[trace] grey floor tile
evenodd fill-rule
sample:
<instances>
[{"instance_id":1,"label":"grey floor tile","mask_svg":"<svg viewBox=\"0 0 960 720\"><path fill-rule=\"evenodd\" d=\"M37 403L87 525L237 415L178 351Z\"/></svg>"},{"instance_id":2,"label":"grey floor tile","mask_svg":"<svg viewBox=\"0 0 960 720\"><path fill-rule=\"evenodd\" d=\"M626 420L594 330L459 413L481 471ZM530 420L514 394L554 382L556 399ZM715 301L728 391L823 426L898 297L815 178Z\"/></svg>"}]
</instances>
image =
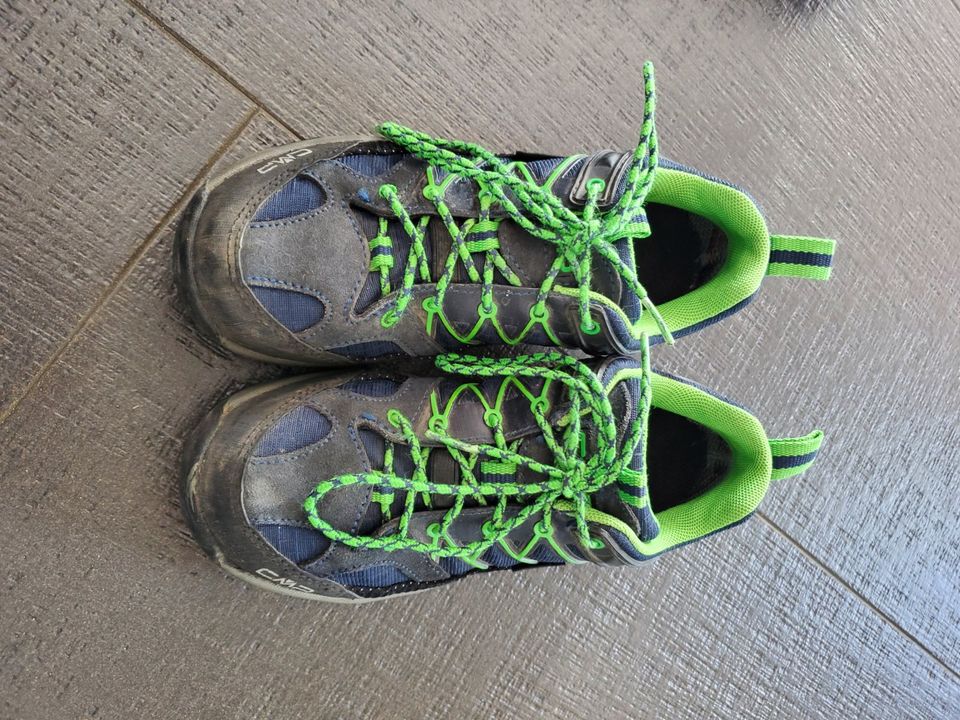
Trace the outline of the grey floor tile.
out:
<instances>
[{"instance_id":1,"label":"grey floor tile","mask_svg":"<svg viewBox=\"0 0 960 720\"><path fill-rule=\"evenodd\" d=\"M0 175L0 213L5 223L0 242L0 286L4 291L0 310L0 413L10 405L89 311L131 255L252 106L249 102L148 20L122 1L17 2L7 5L0 16L3 95L0 123L4 149L4 170Z\"/></svg>"}]
</instances>

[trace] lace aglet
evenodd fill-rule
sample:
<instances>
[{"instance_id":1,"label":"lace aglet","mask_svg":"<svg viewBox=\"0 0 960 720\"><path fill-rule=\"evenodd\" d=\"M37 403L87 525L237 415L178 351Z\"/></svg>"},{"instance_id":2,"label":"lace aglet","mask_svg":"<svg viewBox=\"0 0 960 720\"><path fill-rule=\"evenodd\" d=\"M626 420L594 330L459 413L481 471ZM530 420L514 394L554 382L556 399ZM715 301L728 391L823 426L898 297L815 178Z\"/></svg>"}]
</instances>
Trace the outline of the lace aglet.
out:
<instances>
[{"instance_id":1,"label":"lace aglet","mask_svg":"<svg viewBox=\"0 0 960 720\"><path fill-rule=\"evenodd\" d=\"M642 303L645 309L650 312L653 316L659 332L664 342L669 345L674 345L674 339L664 319L654 304L650 301L649 297L645 296L642 299Z\"/></svg>"},{"instance_id":2,"label":"lace aglet","mask_svg":"<svg viewBox=\"0 0 960 720\"><path fill-rule=\"evenodd\" d=\"M664 342L669 345L673 345L675 341L672 334L663 322L658 324Z\"/></svg>"}]
</instances>

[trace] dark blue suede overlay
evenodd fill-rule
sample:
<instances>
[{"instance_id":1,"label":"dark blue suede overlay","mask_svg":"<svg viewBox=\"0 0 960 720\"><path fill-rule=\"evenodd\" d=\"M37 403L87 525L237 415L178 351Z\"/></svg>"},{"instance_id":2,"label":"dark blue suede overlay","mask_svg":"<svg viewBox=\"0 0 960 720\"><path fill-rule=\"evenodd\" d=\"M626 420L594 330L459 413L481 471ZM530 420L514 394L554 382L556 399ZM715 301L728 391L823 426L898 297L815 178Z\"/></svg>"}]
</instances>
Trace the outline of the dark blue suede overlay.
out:
<instances>
[{"instance_id":1,"label":"dark blue suede overlay","mask_svg":"<svg viewBox=\"0 0 960 720\"><path fill-rule=\"evenodd\" d=\"M355 378L339 387L349 391L370 397L387 397L392 395L399 390L401 383L393 379L384 377L377 378Z\"/></svg>"}]
</instances>

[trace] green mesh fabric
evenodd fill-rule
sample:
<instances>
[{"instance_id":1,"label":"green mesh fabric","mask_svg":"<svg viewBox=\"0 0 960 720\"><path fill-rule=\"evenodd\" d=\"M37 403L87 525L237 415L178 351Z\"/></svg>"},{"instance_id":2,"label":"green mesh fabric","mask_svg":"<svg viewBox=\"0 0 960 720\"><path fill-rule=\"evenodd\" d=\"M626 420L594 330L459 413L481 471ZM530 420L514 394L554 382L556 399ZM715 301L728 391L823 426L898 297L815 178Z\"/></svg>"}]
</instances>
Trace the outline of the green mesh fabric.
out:
<instances>
[{"instance_id":1,"label":"green mesh fabric","mask_svg":"<svg viewBox=\"0 0 960 720\"><path fill-rule=\"evenodd\" d=\"M755 204L745 193L733 187L690 173L669 168L659 168L647 201L664 203L704 217L716 224L728 237L728 257L716 276L687 294L657 306L668 328L678 333L726 311L753 295L761 284L767 267L770 249L769 234L764 218ZM649 318L641 317L635 331L655 335L657 328L649 323Z\"/></svg>"},{"instance_id":2,"label":"green mesh fabric","mask_svg":"<svg viewBox=\"0 0 960 720\"><path fill-rule=\"evenodd\" d=\"M655 514L661 531L650 541L641 541L623 524L610 517L591 516L590 521L603 522L625 534L643 555L652 556L717 531L741 521L756 510L766 493L771 482L772 460L769 441L759 421L748 412L687 383L657 374L652 374L652 406L695 420L721 435L732 450L732 463L727 475L722 481L696 498Z\"/></svg>"}]
</instances>

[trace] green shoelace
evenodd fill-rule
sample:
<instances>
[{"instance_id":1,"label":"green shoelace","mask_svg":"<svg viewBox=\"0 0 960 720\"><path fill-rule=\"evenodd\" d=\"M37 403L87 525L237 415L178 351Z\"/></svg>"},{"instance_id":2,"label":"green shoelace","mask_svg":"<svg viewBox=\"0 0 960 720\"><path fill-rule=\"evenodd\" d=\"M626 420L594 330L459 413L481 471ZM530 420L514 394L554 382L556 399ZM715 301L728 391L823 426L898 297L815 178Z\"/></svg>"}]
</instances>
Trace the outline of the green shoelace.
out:
<instances>
[{"instance_id":1,"label":"green shoelace","mask_svg":"<svg viewBox=\"0 0 960 720\"><path fill-rule=\"evenodd\" d=\"M310 524L332 541L352 547L390 551L411 550L437 557L456 557L475 563L483 553L533 516L540 514L528 552L539 538L552 538L552 513L563 512L573 517L582 543L596 548L596 541L590 537L588 523L592 494L616 482L643 487L646 474L628 468L639 444L644 443L651 399L648 348L643 336L641 394L636 418L628 425L618 449L617 423L608 397L597 376L588 366L563 353L544 353L500 359L451 354L439 357L435 363L444 372L479 378L502 377L537 378L564 385L568 409L552 426L548 418L550 409L545 398L535 398L529 406L555 462L550 465L516 452L517 443L507 443L500 413L484 415L493 432L494 444L471 444L449 435L444 418L431 423L425 437L446 450L459 465L461 481L456 485L432 481L427 476L427 463L431 449L424 447L414 431L410 420L394 408L386 416L409 447L414 467L411 477L398 476L385 458L385 469L344 475L319 483L303 504ZM353 484L370 486L373 492L386 494L405 493L395 532L379 536L357 535L337 529L318 514L318 503L330 493ZM492 505L490 517L483 527L481 539L458 546L447 532L472 497L478 505ZM428 543L411 536L408 529L419 497L424 497L429 505L430 496L453 499L440 520L427 527ZM479 460L492 461L502 468L523 469L544 478L539 482L490 482L479 480L474 471ZM588 418L597 431L597 447L588 459L581 453L582 419Z\"/></svg>"},{"instance_id":2,"label":"green shoelace","mask_svg":"<svg viewBox=\"0 0 960 720\"><path fill-rule=\"evenodd\" d=\"M613 243L625 237L643 239L651 234L643 206L653 181L659 158L655 125L655 87L653 65L644 63L644 113L640 134L622 195L612 208L601 211L597 204L606 184L601 178L588 181L586 203L580 215L567 207L549 188L538 184L522 162L507 162L477 144L436 138L394 123L386 123L377 128L381 135L427 164L428 182L422 194L436 206L437 218L445 225L453 243L432 297L423 300L429 323L436 314L461 342L470 342L485 321L492 321L505 343L514 344L521 341L532 327L539 324L556 344L560 345L548 323L547 300L560 272L570 272L577 286L580 327L586 334L596 334L601 327L590 315L592 260L594 253L607 261L639 300L642 309L651 313L665 342L673 342L668 328L637 277L636 270L621 259ZM499 220L491 218L491 209L496 203L522 230L556 247L556 257L541 284L527 324L518 337L508 337L496 320L497 310L493 295L495 270L513 287L522 283L500 252L497 231ZM396 186L385 184L378 189L412 241L394 305L380 319L384 328L394 325L408 309L415 281L431 282L424 239L431 216L421 216L416 222L401 201ZM483 282L477 324L466 336L458 336L442 315L443 302L459 261L472 282ZM478 188L479 217L458 224L442 196L450 181L458 177L472 180ZM379 273L382 296L393 292L389 272L395 263L386 218L380 218L379 232L371 241L371 272ZM482 276L472 256L482 253L484 259ZM443 170L449 175L438 185L436 170Z\"/></svg>"}]
</instances>

